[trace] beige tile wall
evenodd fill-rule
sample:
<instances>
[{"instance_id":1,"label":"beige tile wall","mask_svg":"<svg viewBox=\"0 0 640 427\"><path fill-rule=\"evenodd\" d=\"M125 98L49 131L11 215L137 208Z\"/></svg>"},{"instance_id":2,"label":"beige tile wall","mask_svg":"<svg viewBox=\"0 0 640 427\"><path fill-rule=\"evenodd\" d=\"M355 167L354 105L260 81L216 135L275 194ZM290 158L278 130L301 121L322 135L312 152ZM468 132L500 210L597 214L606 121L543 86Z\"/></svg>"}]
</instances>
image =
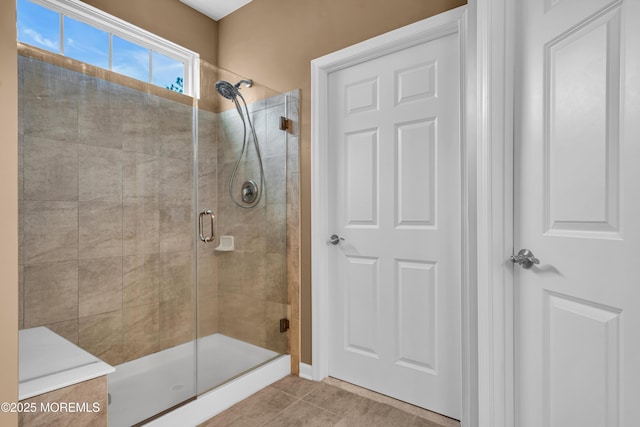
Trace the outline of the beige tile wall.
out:
<instances>
[{"instance_id":1,"label":"beige tile wall","mask_svg":"<svg viewBox=\"0 0 640 427\"><path fill-rule=\"evenodd\" d=\"M279 117L289 115L297 127L297 108L286 107L286 96L279 95L250 104L251 116L262 152L267 190L258 206L252 209L245 209L235 206L230 200L228 188L235 162L241 151L243 131L243 125L235 109L226 111L220 114L218 137L218 204L219 209L218 230L221 235L234 235L237 250L228 253L220 252L215 254L218 272L219 326L221 333L281 353L289 352L289 333L280 333L279 320L284 317L291 319L290 302L288 298L287 280L297 276L297 264L287 257L288 244L295 250L297 239L297 208L295 200L287 197L289 191L297 187L297 134L295 128L290 131L279 130ZM248 178L258 182L260 177L256 154L251 144L248 148L247 160L241 163L234 184L234 194L240 194L239 186ZM289 104L297 106L298 91L289 94Z\"/></svg>"},{"instance_id":2,"label":"beige tile wall","mask_svg":"<svg viewBox=\"0 0 640 427\"><path fill-rule=\"evenodd\" d=\"M20 147L21 291L20 327L26 328L45 325L111 364L119 364L195 338L194 246L193 237L194 219L192 107L25 56L19 56Z\"/></svg>"}]
</instances>

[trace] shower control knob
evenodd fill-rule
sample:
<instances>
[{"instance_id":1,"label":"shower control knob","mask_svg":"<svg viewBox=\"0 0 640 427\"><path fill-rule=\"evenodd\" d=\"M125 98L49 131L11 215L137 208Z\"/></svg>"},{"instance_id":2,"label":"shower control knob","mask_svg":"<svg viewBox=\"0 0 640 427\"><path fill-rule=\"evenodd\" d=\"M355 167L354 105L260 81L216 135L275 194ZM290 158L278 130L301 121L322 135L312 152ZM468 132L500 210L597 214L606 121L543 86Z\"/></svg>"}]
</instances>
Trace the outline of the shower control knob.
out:
<instances>
[{"instance_id":1,"label":"shower control knob","mask_svg":"<svg viewBox=\"0 0 640 427\"><path fill-rule=\"evenodd\" d=\"M334 234L330 236L329 244L330 243L333 245L337 245L342 241L345 239L335 234Z\"/></svg>"},{"instance_id":2,"label":"shower control knob","mask_svg":"<svg viewBox=\"0 0 640 427\"><path fill-rule=\"evenodd\" d=\"M241 195L243 203L251 204L255 202L258 196L259 189L257 184L253 180L249 180L244 183L241 190Z\"/></svg>"}]
</instances>

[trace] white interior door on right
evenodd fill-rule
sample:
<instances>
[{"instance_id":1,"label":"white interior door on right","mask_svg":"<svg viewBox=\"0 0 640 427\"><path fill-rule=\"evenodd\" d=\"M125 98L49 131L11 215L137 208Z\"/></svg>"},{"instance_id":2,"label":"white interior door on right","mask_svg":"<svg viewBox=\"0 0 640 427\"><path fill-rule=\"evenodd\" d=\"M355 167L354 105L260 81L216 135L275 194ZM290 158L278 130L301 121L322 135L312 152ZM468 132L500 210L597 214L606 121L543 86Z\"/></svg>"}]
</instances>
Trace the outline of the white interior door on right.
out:
<instances>
[{"instance_id":1,"label":"white interior door on right","mask_svg":"<svg viewBox=\"0 0 640 427\"><path fill-rule=\"evenodd\" d=\"M515 251L528 248L540 262L528 268L516 265L515 316L516 427L630 427L640 425L640 0L518 0L515 139Z\"/></svg>"}]
</instances>

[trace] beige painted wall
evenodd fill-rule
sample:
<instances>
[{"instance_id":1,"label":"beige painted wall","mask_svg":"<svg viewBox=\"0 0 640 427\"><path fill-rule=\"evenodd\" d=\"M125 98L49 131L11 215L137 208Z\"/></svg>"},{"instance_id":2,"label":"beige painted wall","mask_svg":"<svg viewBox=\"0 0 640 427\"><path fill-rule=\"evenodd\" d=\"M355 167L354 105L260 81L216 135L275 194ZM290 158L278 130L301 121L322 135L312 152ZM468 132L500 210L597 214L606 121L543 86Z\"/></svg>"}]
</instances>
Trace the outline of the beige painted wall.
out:
<instances>
[{"instance_id":1,"label":"beige painted wall","mask_svg":"<svg viewBox=\"0 0 640 427\"><path fill-rule=\"evenodd\" d=\"M0 234L2 241L0 248L0 332L0 365L2 372L0 376L0 402L17 402L18 390L18 313L18 160L18 108L17 97L18 93L15 9L15 1L2 1L0 5L0 197L3 202L3 208L0 214ZM0 413L0 425L5 426L17 425L17 414Z\"/></svg>"},{"instance_id":2,"label":"beige painted wall","mask_svg":"<svg viewBox=\"0 0 640 427\"><path fill-rule=\"evenodd\" d=\"M199 53L202 59L212 64L217 62L217 22L196 11L177 0L83 0L84 2L178 44Z\"/></svg>"},{"instance_id":3,"label":"beige painted wall","mask_svg":"<svg viewBox=\"0 0 640 427\"><path fill-rule=\"evenodd\" d=\"M256 0L218 22L218 65L256 80L269 87L284 92L297 88L301 89L300 167L301 275L301 357L303 363L311 363L311 284L310 223L310 87L311 83L310 60L372 37L465 4L465 0Z\"/></svg>"}]
</instances>

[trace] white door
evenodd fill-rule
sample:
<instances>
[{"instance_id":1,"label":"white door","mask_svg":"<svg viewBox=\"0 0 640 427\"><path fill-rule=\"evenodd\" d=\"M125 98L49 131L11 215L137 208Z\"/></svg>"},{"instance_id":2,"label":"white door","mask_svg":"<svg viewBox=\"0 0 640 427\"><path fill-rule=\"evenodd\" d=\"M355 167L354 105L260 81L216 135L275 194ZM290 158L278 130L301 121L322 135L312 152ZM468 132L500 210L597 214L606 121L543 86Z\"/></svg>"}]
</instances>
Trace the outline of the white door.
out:
<instances>
[{"instance_id":1,"label":"white door","mask_svg":"<svg viewBox=\"0 0 640 427\"><path fill-rule=\"evenodd\" d=\"M329 162L335 166L329 181L331 212L328 229L344 240L336 240L330 259L329 301L330 327L329 375L458 419L461 409L461 175L459 116L459 49L457 34L446 36L329 74Z\"/></svg>"},{"instance_id":2,"label":"white door","mask_svg":"<svg viewBox=\"0 0 640 427\"><path fill-rule=\"evenodd\" d=\"M515 309L516 373L516 415L518 427L606 427L640 425L640 25L640 0L550 0L540 1L520 0L518 57L516 119L515 249L528 248L541 263L529 269L516 267Z\"/></svg>"}]
</instances>

